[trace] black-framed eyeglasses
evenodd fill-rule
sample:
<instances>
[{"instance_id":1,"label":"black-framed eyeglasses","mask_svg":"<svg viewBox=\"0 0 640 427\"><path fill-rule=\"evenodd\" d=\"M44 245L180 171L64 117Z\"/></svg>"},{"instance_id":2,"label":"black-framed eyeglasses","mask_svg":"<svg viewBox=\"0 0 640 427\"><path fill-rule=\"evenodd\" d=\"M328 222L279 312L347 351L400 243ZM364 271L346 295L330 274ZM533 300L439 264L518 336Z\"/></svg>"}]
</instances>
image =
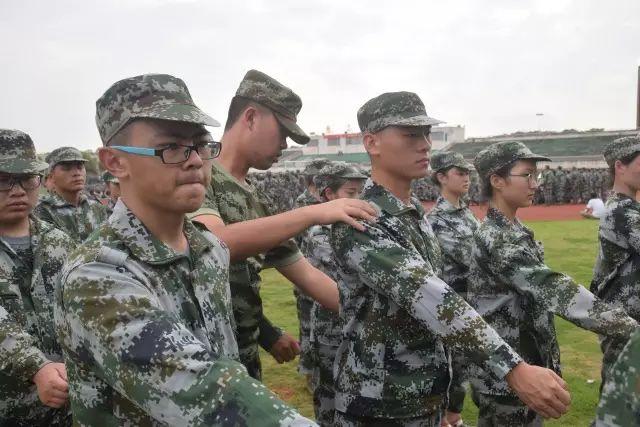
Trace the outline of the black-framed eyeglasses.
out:
<instances>
[{"instance_id":1,"label":"black-framed eyeglasses","mask_svg":"<svg viewBox=\"0 0 640 427\"><path fill-rule=\"evenodd\" d=\"M192 145L173 144L161 149L146 148L142 147L120 146L109 146L112 148L128 153L145 156L153 156L160 157L163 163L168 164L179 164L185 162L191 155L194 150L202 160L210 160L218 157L221 151L222 145L219 141L207 141L205 142L196 142Z\"/></svg>"},{"instance_id":2,"label":"black-framed eyeglasses","mask_svg":"<svg viewBox=\"0 0 640 427\"><path fill-rule=\"evenodd\" d=\"M22 174L20 175L8 175L0 176L0 191L11 191L16 184L18 184L25 190L30 190L38 188L41 184L42 176L37 174Z\"/></svg>"},{"instance_id":3,"label":"black-framed eyeglasses","mask_svg":"<svg viewBox=\"0 0 640 427\"><path fill-rule=\"evenodd\" d=\"M537 183L541 181L542 177L542 173L538 172L534 173L529 172L531 173L517 174L509 174L509 176L526 178L530 183Z\"/></svg>"}]
</instances>

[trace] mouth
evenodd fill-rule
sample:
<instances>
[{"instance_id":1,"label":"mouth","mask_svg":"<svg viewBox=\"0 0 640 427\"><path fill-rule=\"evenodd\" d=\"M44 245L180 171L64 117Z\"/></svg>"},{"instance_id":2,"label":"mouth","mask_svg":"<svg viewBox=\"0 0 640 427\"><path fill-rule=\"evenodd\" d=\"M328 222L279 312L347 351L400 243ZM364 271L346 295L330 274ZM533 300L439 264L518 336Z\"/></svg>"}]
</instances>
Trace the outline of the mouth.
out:
<instances>
[{"instance_id":1,"label":"mouth","mask_svg":"<svg viewBox=\"0 0 640 427\"><path fill-rule=\"evenodd\" d=\"M25 209L29 207L28 203L24 202L14 202L12 203L11 203L6 206L7 208L20 209Z\"/></svg>"}]
</instances>

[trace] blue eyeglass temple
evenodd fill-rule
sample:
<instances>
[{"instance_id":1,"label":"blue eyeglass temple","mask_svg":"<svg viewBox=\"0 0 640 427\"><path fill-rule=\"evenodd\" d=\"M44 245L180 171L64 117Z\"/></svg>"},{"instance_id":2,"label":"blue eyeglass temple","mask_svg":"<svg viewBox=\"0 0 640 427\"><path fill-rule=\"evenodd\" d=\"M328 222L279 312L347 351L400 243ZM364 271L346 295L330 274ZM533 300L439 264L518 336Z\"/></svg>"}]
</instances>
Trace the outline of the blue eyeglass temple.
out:
<instances>
[{"instance_id":1,"label":"blue eyeglass temple","mask_svg":"<svg viewBox=\"0 0 640 427\"><path fill-rule=\"evenodd\" d=\"M124 146L110 146L110 148L112 148L116 149L120 151L126 152L139 155L148 156L156 156L156 150L151 148L136 147Z\"/></svg>"}]
</instances>

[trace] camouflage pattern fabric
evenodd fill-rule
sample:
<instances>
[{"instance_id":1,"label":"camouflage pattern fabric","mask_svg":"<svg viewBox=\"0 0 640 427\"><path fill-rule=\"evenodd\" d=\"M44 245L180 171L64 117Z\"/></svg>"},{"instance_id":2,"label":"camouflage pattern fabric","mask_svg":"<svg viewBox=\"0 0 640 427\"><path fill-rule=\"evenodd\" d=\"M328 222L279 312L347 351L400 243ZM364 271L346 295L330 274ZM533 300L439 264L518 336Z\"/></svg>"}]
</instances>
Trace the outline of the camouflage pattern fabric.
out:
<instances>
[{"instance_id":1,"label":"camouflage pattern fabric","mask_svg":"<svg viewBox=\"0 0 640 427\"><path fill-rule=\"evenodd\" d=\"M498 209L490 208L485 220L475 234L471 258L468 297L469 302L482 316L528 363L548 368L560 374L560 357L554 322L554 313L582 328L620 338L627 338L638 325L621 309L612 307L599 299L568 276L551 270L544 262L544 253L541 243L534 240L534 234L519 221L511 222ZM515 397L504 380L497 381L483 372L478 371L470 374L470 383L479 394Z\"/></svg>"},{"instance_id":2,"label":"camouflage pattern fabric","mask_svg":"<svg viewBox=\"0 0 640 427\"><path fill-rule=\"evenodd\" d=\"M6 129L0 129L0 172L17 174L28 173L34 173L43 174L48 168L48 164L38 161L34 144L30 136L22 131Z\"/></svg>"},{"instance_id":3,"label":"camouflage pattern fabric","mask_svg":"<svg viewBox=\"0 0 640 427\"><path fill-rule=\"evenodd\" d=\"M469 264L473 235L480 223L473 213L462 200L460 204L460 208L456 208L444 198L440 196L432 210L428 213L428 218L443 253L443 269L441 277L450 287L466 300L469 274ZM458 413L462 413L465 393L465 376L464 372L466 363L463 357L452 354L452 381L449 392L449 410Z\"/></svg>"},{"instance_id":4,"label":"camouflage pattern fabric","mask_svg":"<svg viewBox=\"0 0 640 427\"><path fill-rule=\"evenodd\" d=\"M312 377L314 409L316 420L321 426L330 426L334 425L335 405L335 389L333 375L333 368L336 353L341 340L342 326L339 315L326 309L316 302L313 302L310 319L310 342L313 353L313 364ZM334 258L330 242L331 227L324 225L315 225L308 230L302 243L301 250L312 265L335 280L338 267Z\"/></svg>"},{"instance_id":5,"label":"camouflage pattern fabric","mask_svg":"<svg viewBox=\"0 0 640 427\"><path fill-rule=\"evenodd\" d=\"M636 426L640 425L640 330L637 330L623 349L612 368L610 377L603 386L595 423L595 427L617 427Z\"/></svg>"},{"instance_id":6,"label":"camouflage pattern fabric","mask_svg":"<svg viewBox=\"0 0 640 427\"><path fill-rule=\"evenodd\" d=\"M102 425L262 425L277 426L310 424L258 382L249 377L244 367L237 361L238 351L235 338L228 278L229 252L225 245L209 232L199 232L191 222L185 221L184 232L189 244L189 253L178 253L151 235L141 222L120 200L106 224L72 254L62 274L61 282L56 294L56 323L65 355L70 385L70 395L75 422L80 425L94 425L98 419Z\"/></svg>"},{"instance_id":7,"label":"camouflage pattern fabric","mask_svg":"<svg viewBox=\"0 0 640 427\"><path fill-rule=\"evenodd\" d=\"M0 390L0 425L71 425L69 408L54 409L41 404L32 378L46 363L63 361L62 351L58 342L53 320L53 306L55 285L63 265L74 243L64 233L45 222L30 216L30 262L26 262L4 239L0 238L0 311L0 382L3 386Z\"/></svg>"},{"instance_id":8,"label":"camouflage pattern fabric","mask_svg":"<svg viewBox=\"0 0 640 427\"><path fill-rule=\"evenodd\" d=\"M374 417L360 416L355 416L351 414L346 414L337 412L335 418L335 426L338 427L440 427L441 419L441 413L436 413L428 416L420 417L385 419L379 419Z\"/></svg>"},{"instance_id":9,"label":"camouflage pattern fabric","mask_svg":"<svg viewBox=\"0 0 640 427\"><path fill-rule=\"evenodd\" d=\"M503 378L521 359L498 335L461 297L439 278L442 267L442 256L437 240L418 200L412 199L410 205L406 205L381 186L368 179L361 198L378 207L380 214L375 224L365 224L365 232L360 232L342 222L332 227L331 244L338 266L341 305L340 318L344 325L341 343L337 351L334 375L336 390L336 410L357 417L399 418L435 416L444 408L449 380L449 363L444 346L453 348L495 376L497 381Z\"/></svg>"},{"instance_id":10,"label":"camouflage pattern fabric","mask_svg":"<svg viewBox=\"0 0 640 427\"><path fill-rule=\"evenodd\" d=\"M298 371L302 374L310 374L313 372L315 363L314 359L313 348L310 342L311 326L311 314L314 304L314 300L299 291L294 287L293 292L296 299L296 303L297 315L299 323L299 337L301 349L298 366ZM306 189L296 200L296 207L300 207L314 205L321 202ZM295 238L296 243L300 248L302 253L308 258L308 253L306 253L302 246L309 230L306 230Z\"/></svg>"},{"instance_id":11,"label":"camouflage pattern fabric","mask_svg":"<svg viewBox=\"0 0 640 427\"><path fill-rule=\"evenodd\" d=\"M235 96L249 99L265 106L271 110L279 123L287 129L289 133L289 137L299 144L305 144L309 142L310 138L296 123L297 117L302 107L302 102L299 96L289 88L279 82L266 74L256 70L249 70L244 77L237 90Z\"/></svg>"},{"instance_id":12,"label":"camouflage pattern fabric","mask_svg":"<svg viewBox=\"0 0 640 427\"><path fill-rule=\"evenodd\" d=\"M604 148L603 153L605 160L610 167L614 165L616 160L618 160L640 151L640 134L636 136L629 136L616 139L610 143Z\"/></svg>"},{"instance_id":13,"label":"camouflage pattern fabric","mask_svg":"<svg viewBox=\"0 0 640 427\"><path fill-rule=\"evenodd\" d=\"M302 256L292 238L267 253L248 258L231 264L229 278L232 296L233 312L237 326L237 340L240 353L240 359L247 368L251 376L257 379L261 379L261 368L258 344L268 351L282 334L281 330L273 325L264 315L259 291L261 279L259 274L262 269L289 265L299 260ZM262 194L258 194L250 183L241 184L218 164L214 162L211 181L205 200L201 208L188 216L193 217L200 215L214 215L220 217L226 225L271 215L269 208L270 202Z\"/></svg>"},{"instance_id":14,"label":"camouflage pattern fabric","mask_svg":"<svg viewBox=\"0 0 640 427\"><path fill-rule=\"evenodd\" d=\"M543 427L543 418L523 404L517 397L505 396L497 396L475 393L473 395L474 402L479 409L479 414L477 423L477 427Z\"/></svg>"},{"instance_id":15,"label":"camouflage pattern fabric","mask_svg":"<svg viewBox=\"0 0 640 427\"><path fill-rule=\"evenodd\" d=\"M628 196L617 192L606 203L606 211L600 220L599 233L599 247L590 291L605 301L623 309L633 318L640 321L640 247L640 203ZM602 382L606 383L607 373L617 358L626 341L612 337L600 336L603 357Z\"/></svg>"},{"instance_id":16,"label":"camouflage pattern fabric","mask_svg":"<svg viewBox=\"0 0 640 427\"><path fill-rule=\"evenodd\" d=\"M136 118L146 118L185 122L210 126L220 126L219 122L209 116L196 106L185 83L180 79L170 75L162 74L145 74L121 80L113 84L96 102L96 122L103 144L107 144L115 134Z\"/></svg>"},{"instance_id":17,"label":"camouflage pattern fabric","mask_svg":"<svg viewBox=\"0 0 640 427\"><path fill-rule=\"evenodd\" d=\"M83 194L81 194L79 203L77 207L68 202L56 193L52 191L44 194L40 199L34 211L35 215L67 233L72 239L78 243L83 241L107 219L109 212L107 207Z\"/></svg>"},{"instance_id":18,"label":"camouflage pattern fabric","mask_svg":"<svg viewBox=\"0 0 640 427\"><path fill-rule=\"evenodd\" d=\"M71 147L59 147L47 155L45 159L48 164L50 169L53 169L58 163L65 162L79 162L86 163L87 161L82 155L82 154L77 148Z\"/></svg>"},{"instance_id":19,"label":"camouflage pattern fabric","mask_svg":"<svg viewBox=\"0 0 640 427\"><path fill-rule=\"evenodd\" d=\"M432 171L440 171L447 168L456 167L460 169L470 171L474 169L474 166L466 161L460 153L448 151L439 151L432 155L430 165Z\"/></svg>"},{"instance_id":20,"label":"camouflage pattern fabric","mask_svg":"<svg viewBox=\"0 0 640 427\"><path fill-rule=\"evenodd\" d=\"M314 178L313 180L319 195L322 195L329 188L333 186L339 186L347 180L362 180L361 182L368 178L363 174L357 166L340 161L336 161L330 163L322 168Z\"/></svg>"},{"instance_id":21,"label":"camouflage pattern fabric","mask_svg":"<svg viewBox=\"0 0 640 427\"><path fill-rule=\"evenodd\" d=\"M389 126L425 127L443 123L442 121L428 116L424 104L416 93L404 92L396 92L384 93L366 102L358 111L357 116L360 129L363 132L375 133Z\"/></svg>"}]
</instances>

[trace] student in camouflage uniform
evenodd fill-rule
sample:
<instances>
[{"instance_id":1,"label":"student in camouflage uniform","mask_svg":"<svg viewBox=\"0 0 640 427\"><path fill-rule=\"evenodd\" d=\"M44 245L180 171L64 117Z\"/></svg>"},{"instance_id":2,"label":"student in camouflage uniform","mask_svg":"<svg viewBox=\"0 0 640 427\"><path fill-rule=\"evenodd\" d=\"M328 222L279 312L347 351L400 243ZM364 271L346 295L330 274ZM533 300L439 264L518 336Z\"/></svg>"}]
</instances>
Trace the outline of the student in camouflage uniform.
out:
<instances>
[{"instance_id":1,"label":"student in camouflage uniform","mask_svg":"<svg viewBox=\"0 0 640 427\"><path fill-rule=\"evenodd\" d=\"M77 242L83 242L108 216L108 208L83 193L86 179L85 160L80 151L72 147L61 147L50 153L46 158L49 168L49 177L54 190L46 193L40 200L35 211L36 215L43 220L51 223L68 234L73 239Z\"/></svg>"},{"instance_id":2,"label":"student in camouflage uniform","mask_svg":"<svg viewBox=\"0 0 640 427\"><path fill-rule=\"evenodd\" d=\"M440 245L443 255L443 268L440 278L446 283L457 293L466 300L472 237L479 224L478 220L462 199L468 193L470 182L470 172L474 167L463 159L462 154L451 152L438 152L431 158L432 180L440 188L440 194L433 209L428 214L429 221ZM463 426L461 415L463 408L465 393L464 359L452 355L452 380L449 390L449 400L446 417L446 422L454 426Z\"/></svg>"},{"instance_id":3,"label":"student in camouflage uniform","mask_svg":"<svg viewBox=\"0 0 640 427\"><path fill-rule=\"evenodd\" d=\"M118 179L112 175L109 171L105 171L102 175L102 179L105 184L106 189L108 193L109 199L107 203L107 208L108 206L110 213L113 209L117 201L120 196L120 187Z\"/></svg>"},{"instance_id":4,"label":"student in camouflage uniform","mask_svg":"<svg viewBox=\"0 0 640 427\"><path fill-rule=\"evenodd\" d=\"M555 176L554 172L549 165L546 165L542 173L541 185L543 186L544 200L545 205L550 205L555 204L554 189Z\"/></svg>"},{"instance_id":5,"label":"student in camouflage uniform","mask_svg":"<svg viewBox=\"0 0 640 427\"><path fill-rule=\"evenodd\" d=\"M444 346L453 348L498 379L506 379L523 399L549 416L557 417L566 411L569 400L566 384L550 370L527 365L467 303L439 278L442 267L442 253L419 200L410 196L411 180L427 176L430 147L430 126L440 122L427 115L424 105L416 94L408 92L384 93L366 102L358 112L358 122L363 134L363 143L371 159L372 173L363 190L362 198L376 206L380 213L376 222L358 230L346 224L334 224L330 241L338 266L341 305L340 316L343 325L342 340L337 352L334 373L336 393L336 424L343 426L439 426L449 383L449 362Z\"/></svg>"},{"instance_id":6,"label":"student in camouflage uniform","mask_svg":"<svg viewBox=\"0 0 640 427\"><path fill-rule=\"evenodd\" d=\"M336 351L340 343L341 337L341 325L339 316L335 313L314 302L310 315L310 344L312 348L313 372L313 399L316 421L322 426L333 426L335 409L335 391L333 377L333 368ZM341 198L358 198L364 181L368 177L363 174L355 167L343 162L331 162L324 167L315 175L314 182L322 201L329 201ZM336 280L337 267L329 241L331 227L327 225L317 225L308 229L301 245L301 250L311 264L331 277Z\"/></svg>"},{"instance_id":7,"label":"student in camouflage uniform","mask_svg":"<svg viewBox=\"0 0 640 427\"><path fill-rule=\"evenodd\" d=\"M521 142L510 141L493 144L477 154L474 164L483 181L486 194L490 199L490 207L486 218L474 235L468 293L468 301L482 316L528 363L552 369L560 376L560 355L554 324L554 313L582 328L619 338L628 338L638 324L622 310L611 306L596 297L568 276L550 269L545 263L542 245L534 239L533 233L516 218L517 210L531 205L538 181L536 162L550 159L533 153ZM478 426L540 426L544 420L539 414L525 406L504 381L493 378L479 371L469 375L479 409Z\"/></svg>"},{"instance_id":8,"label":"student in camouflage uniform","mask_svg":"<svg viewBox=\"0 0 640 427\"><path fill-rule=\"evenodd\" d=\"M293 291L296 299L297 316L299 321L300 339L300 345L301 349L298 367L298 372L305 375L307 379L307 383L311 385L311 374L314 369L313 351L309 342L310 330L310 316L314 300L300 292L295 287ZM302 174L305 180L306 187L304 192L298 196L295 203L297 208L317 204L321 202L314 182L314 178L320 170L330 162L324 159L318 159L310 162L304 169ZM301 246L303 240L308 230L303 231L295 239L298 246Z\"/></svg>"},{"instance_id":9,"label":"student in camouflage uniform","mask_svg":"<svg viewBox=\"0 0 640 427\"><path fill-rule=\"evenodd\" d=\"M124 79L111 86L97 102L96 120L104 147L99 150L100 162L121 182L121 196L107 222L73 253L64 269L56 297L56 321L68 367L71 400L75 422L80 425L263 425L267 426L312 425L251 377L238 359L228 280L229 249L210 232L200 232L184 215L199 208L204 198L212 159L219 154L220 144L214 141L203 125L215 126L219 124L195 106L184 82L169 75L151 74Z\"/></svg>"},{"instance_id":10,"label":"student in camouflage uniform","mask_svg":"<svg viewBox=\"0 0 640 427\"><path fill-rule=\"evenodd\" d=\"M203 206L191 215L194 221L200 222L229 246L232 260L230 279L240 358L254 378L261 378L261 367L258 344L270 352L279 363L291 360L300 352L298 341L270 323L264 314L260 294L260 271L265 268L274 267L305 293L337 311L338 305L338 293L335 283L327 276L309 264L299 251L293 237L314 224L332 223L339 220L357 224L348 214L372 220L375 211L366 203L356 200L338 200L325 205L314 205L271 216L271 202L263 194L259 194L246 178L250 167L262 170L269 169L287 146L286 138L290 137L298 143L307 143L310 139L296 123L296 117L302 106L300 98L292 90L260 71L250 70L244 77L231 103L222 141L223 150L218 160L213 164L211 181Z\"/></svg>"},{"instance_id":11,"label":"student in camouflage uniform","mask_svg":"<svg viewBox=\"0 0 640 427\"><path fill-rule=\"evenodd\" d=\"M613 194L606 202L604 215L600 219L599 234L599 249L591 285L592 292L604 300L624 309L632 317L640 322L640 205L635 198L637 192L640 188L640 137L624 137L611 142L604 150L604 156L613 179ZM626 341L613 337L600 336L603 355L602 382L606 383L608 371L617 358Z\"/></svg>"},{"instance_id":12,"label":"student in camouflage uniform","mask_svg":"<svg viewBox=\"0 0 640 427\"><path fill-rule=\"evenodd\" d=\"M60 271L73 244L69 237L51 225L34 217L31 212L36 204L43 173L48 165L37 160L34 144L29 136L21 131L0 129L0 426L28 426L71 425L71 417L68 403L68 389L66 372L61 349L56 336L53 319L54 288Z\"/></svg>"},{"instance_id":13,"label":"student in camouflage uniform","mask_svg":"<svg viewBox=\"0 0 640 427\"><path fill-rule=\"evenodd\" d=\"M609 377L602 387L601 398L598 406L595 427L630 427L640 425L640 372L640 329L636 331L621 352L616 362L611 368Z\"/></svg>"}]
</instances>

